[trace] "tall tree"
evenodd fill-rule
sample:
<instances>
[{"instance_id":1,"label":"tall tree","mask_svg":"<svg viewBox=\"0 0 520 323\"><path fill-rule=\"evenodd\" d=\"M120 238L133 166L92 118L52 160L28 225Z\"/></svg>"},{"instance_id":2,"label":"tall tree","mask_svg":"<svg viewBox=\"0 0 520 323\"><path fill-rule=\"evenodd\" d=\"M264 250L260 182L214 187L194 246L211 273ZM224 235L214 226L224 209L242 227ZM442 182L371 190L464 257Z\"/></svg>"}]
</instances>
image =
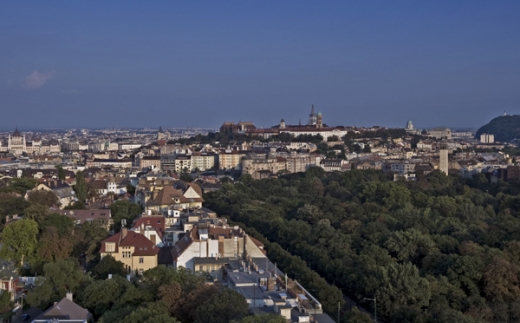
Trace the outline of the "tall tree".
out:
<instances>
[{"instance_id":1,"label":"tall tree","mask_svg":"<svg viewBox=\"0 0 520 323\"><path fill-rule=\"evenodd\" d=\"M25 262L29 262L34 261L37 244L38 225L34 220L22 219L9 224L4 229L2 233L2 243L0 249L0 257L16 262L17 264L21 264Z\"/></svg>"},{"instance_id":2,"label":"tall tree","mask_svg":"<svg viewBox=\"0 0 520 323\"><path fill-rule=\"evenodd\" d=\"M40 261L46 262L50 262L55 261L59 259L64 259L69 257L72 251L73 245L71 240L69 236L60 236L57 229L52 226L46 227L39 240L37 252L37 256Z\"/></svg>"},{"instance_id":3,"label":"tall tree","mask_svg":"<svg viewBox=\"0 0 520 323\"><path fill-rule=\"evenodd\" d=\"M88 193L87 184L85 180L84 175L82 171L78 171L76 174L76 184L74 187L75 193L76 191L76 196L80 202L84 203L88 197Z\"/></svg>"}]
</instances>

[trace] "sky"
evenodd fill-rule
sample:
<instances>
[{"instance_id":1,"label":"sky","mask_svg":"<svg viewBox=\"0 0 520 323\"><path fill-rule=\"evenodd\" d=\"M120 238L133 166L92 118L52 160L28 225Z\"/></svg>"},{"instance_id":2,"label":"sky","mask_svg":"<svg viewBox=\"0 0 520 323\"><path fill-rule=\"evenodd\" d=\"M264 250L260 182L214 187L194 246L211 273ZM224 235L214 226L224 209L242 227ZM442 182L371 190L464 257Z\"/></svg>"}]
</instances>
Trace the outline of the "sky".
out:
<instances>
[{"instance_id":1,"label":"sky","mask_svg":"<svg viewBox=\"0 0 520 323\"><path fill-rule=\"evenodd\" d=\"M479 127L500 114L520 114L520 1L304 1L51 1L13 1L0 1L0 128L59 128L82 127L203 127L218 128L225 121L252 121L259 127L270 127L284 118L287 124L306 123L313 103L327 125L404 127L410 118L416 127Z\"/></svg>"}]
</instances>

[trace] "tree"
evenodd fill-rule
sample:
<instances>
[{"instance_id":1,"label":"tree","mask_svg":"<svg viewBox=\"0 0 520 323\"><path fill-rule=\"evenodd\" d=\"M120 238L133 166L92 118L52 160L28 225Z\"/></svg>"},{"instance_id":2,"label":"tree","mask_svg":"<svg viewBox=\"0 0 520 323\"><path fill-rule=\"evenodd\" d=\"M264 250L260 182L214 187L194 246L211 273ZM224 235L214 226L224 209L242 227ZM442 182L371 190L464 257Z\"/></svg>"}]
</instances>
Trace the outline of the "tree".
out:
<instances>
[{"instance_id":1,"label":"tree","mask_svg":"<svg viewBox=\"0 0 520 323\"><path fill-rule=\"evenodd\" d=\"M339 140L338 136L334 135L333 136L329 136L327 139L328 143L329 142L339 141Z\"/></svg>"},{"instance_id":2,"label":"tree","mask_svg":"<svg viewBox=\"0 0 520 323\"><path fill-rule=\"evenodd\" d=\"M60 236L57 229L52 226L46 227L39 240L37 254L39 261L50 262L55 261L59 259L64 259L69 257L72 251L73 245L69 237L70 236Z\"/></svg>"},{"instance_id":3,"label":"tree","mask_svg":"<svg viewBox=\"0 0 520 323\"><path fill-rule=\"evenodd\" d=\"M189 173L183 172L180 176L180 180L184 181L185 182L191 182L193 179Z\"/></svg>"},{"instance_id":4,"label":"tree","mask_svg":"<svg viewBox=\"0 0 520 323\"><path fill-rule=\"evenodd\" d=\"M37 243L38 226L35 221L27 219L22 219L9 224L4 229L2 235L2 243L0 249L0 257L16 262L18 264L22 264L25 262L30 262L34 259Z\"/></svg>"},{"instance_id":5,"label":"tree","mask_svg":"<svg viewBox=\"0 0 520 323\"><path fill-rule=\"evenodd\" d=\"M10 216L15 215L24 216L24 210L31 204L23 198L19 197L12 193L0 193L0 220L5 223L6 216Z\"/></svg>"},{"instance_id":6,"label":"tree","mask_svg":"<svg viewBox=\"0 0 520 323\"><path fill-rule=\"evenodd\" d=\"M58 176L59 180L64 181L66 176L65 175L65 171L62 166L63 165L58 165L54 167L58 170Z\"/></svg>"},{"instance_id":7,"label":"tree","mask_svg":"<svg viewBox=\"0 0 520 323\"><path fill-rule=\"evenodd\" d=\"M75 256L79 258L84 256L87 263L96 260L99 256L98 252L100 248L102 241L108 236L108 232L105 227L101 226L98 222L92 221L88 221L83 223L80 228L75 228L74 233L74 252Z\"/></svg>"},{"instance_id":8,"label":"tree","mask_svg":"<svg viewBox=\"0 0 520 323\"><path fill-rule=\"evenodd\" d=\"M31 190L35 188L37 182L36 179L32 178L25 178L21 177L23 178L16 178L14 179L9 183L9 187L15 192L22 195L25 195L27 191Z\"/></svg>"},{"instance_id":9,"label":"tree","mask_svg":"<svg viewBox=\"0 0 520 323\"><path fill-rule=\"evenodd\" d=\"M252 176L249 174L244 174L240 176L239 181L243 183L244 184L248 185L249 184L254 180Z\"/></svg>"},{"instance_id":10,"label":"tree","mask_svg":"<svg viewBox=\"0 0 520 323\"><path fill-rule=\"evenodd\" d=\"M428 281L424 278L420 277L418 268L409 262L402 265L393 263L388 266L379 268L379 276L380 286L375 291L378 307L381 306L381 312L387 314L394 312L399 306L406 305L419 309L429 304L430 296L430 287Z\"/></svg>"},{"instance_id":11,"label":"tree","mask_svg":"<svg viewBox=\"0 0 520 323\"><path fill-rule=\"evenodd\" d=\"M54 205L58 205L59 204L59 200L57 196L53 191L47 190L31 190L28 194L28 201L32 203L35 203L49 207Z\"/></svg>"},{"instance_id":12,"label":"tree","mask_svg":"<svg viewBox=\"0 0 520 323\"><path fill-rule=\"evenodd\" d=\"M350 323L372 323L373 321L368 314L362 312L356 307L354 307L346 313L345 317L347 322Z\"/></svg>"},{"instance_id":13,"label":"tree","mask_svg":"<svg viewBox=\"0 0 520 323\"><path fill-rule=\"evenodd\" d=\"M231 289L225 289L211 296L208 300L198 307L195 313L195 323L227 323L233 320L239 320L246 316L249 312L248 305L245 298L237 292Z\"/></svg>"},{"instance_id":14,"label":"tree","mask_svg":"<svg viewBox=\"0 0 520 323\"><path fill-rule=\"evenodd\" d=\"M92 271L93 276L97 279L107 279L110 273L114 276L119 275L117 276L126 277L127 271L123 263L109 255L102 258L100 262L96 265Z\"/></svg>"},{"instance_id":15,"label":"tree","mask_svg":"<svg viewBox=\"0 0 520 323\"><path fill-rule=\"evenodd\" d=\"M54 262L45 264L43 268L44 274L42 279L37 281L36 286L27 296L27 302L32 306L38 306L43 308L47 307L49 303L59 300L65 296L67 292L75 293L77 288L79 287L85 278L82 271L79 266L76 260L68 258L70 259L61 259Z\"/></svg>"},{"instance_id":16,"label":"tree","mask_svg":"<svg viewBox=\"0 0 520 323\"><path fill-rule=\"evenodd\" d=\"M83 172L79 170L76 174L76 184L74 187L75 193L76 191L76 196L80 202L84 203L86 200L88 195L87 186L84 176Z\"/></svg>"},{"instance_id":17,"label":"tree","mask_svg":"<svg viewBox=\"0 0 520 323\"><path fill-rule=\"evenodd\" d=\"M173 280L170 284L164 285L159 287L159 296L161 300L167 307L170 314L173 316L181 302L182 298L182 288L180 284Z\"/></svg>"},{"instance_id":18,"label":"tree","mask_svg":"<svg viewBox=\"0 0 520 323\"><path fill-rule=\"evenodd\" d=\"M29 206L29 207L25 209L25 213L24 218L33 220L39 224L43 222L47 215L49 211L48 207L43 205L34 203Z\"/></svg>"},{"instance_id":19,"label":"tree","mask_svg":"<svg viewBox=\"0 0 520 323\"><path fill-rule=\"evenodd\" d=\"M125 218L127 222L127 226L132 224L133 221L141 214L142 210L140 206L134 203L125 200L121 200L114 203L110 206L112 217L114 223L115 231L119 231L121 227L121 220Z\"/></svg>"},{"instance_id":20,"label":"tree","mask_svg":"<svg viewBox=\"0 0 520 323\"><path fill-rule=\"evenodd\" d=\"M84 290L83 301L84 306L91 310L96 318L98 318L104 313L117 306L139 305L141 302L139 292L135 286L124 278L119 276L116 276L111 279L107 279L97 280L88 285Z\"/></svg>"},{"instance_id":21,"label":"tree","mask_svg":"<svg viewBox=\"0 0 520 323\"><path fill-rule=\"evenodd\" d=\"M40 225L41 232L45 231L46 228L51 227L55 228L60 237L70 237L73 232L75 226L74 221L71 217L57 213L50 213Z\"/></svg>"}]
</instances>

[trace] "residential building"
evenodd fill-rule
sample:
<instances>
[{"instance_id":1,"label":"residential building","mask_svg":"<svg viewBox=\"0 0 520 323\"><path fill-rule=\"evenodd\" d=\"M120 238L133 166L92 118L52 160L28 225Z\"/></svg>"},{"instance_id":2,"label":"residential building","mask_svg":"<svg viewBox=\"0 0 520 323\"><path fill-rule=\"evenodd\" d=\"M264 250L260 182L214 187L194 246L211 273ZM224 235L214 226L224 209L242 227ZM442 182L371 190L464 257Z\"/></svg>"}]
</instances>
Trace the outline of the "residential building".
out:
<instances>
[{"instance_id":1,"label":"residential building","mask_svg":"<svg viewBox=\"0 0 520 323\"><path fill-rule=\"evenodd\" d=\"M58 213L72 218L77 226L81 226L83 224L87 222L95 222L106 228L108 230L113 223L110 209L103 209L65 210L57 210L51 209L50 212L53 213Z\"/></svg>"},{"instance_id":2,"label":"residential building","mask_svg":"<svg viewBox=\"0 0 520 323\"><path fill-rule=\"evenodd\" d=\"M195 272L202 268L195 268L195 258L230 258L261 257L265 258L265 251L263 251L263 245L257 240L247 235L242 229L237 226L231 227L202 224L196 226L181 239L176 244L173 250L174 267L184 267Z\"/></svg>"},{"instance_id":3,"label":"residential building","mask_svg":"<svg viewBox=\"0 0 520 323\"><path fill-rule=\"evenodd\" d=\"M36 317L32 322L35 323L63 322L80 323L85 323L93 321L93 317L91 313L86 309L80 306L73 302L73 298L72 293L67 293L65 297L58 302L56 302L48 309Z\"/></svg>"},{"instance_id":4,"label":"residential building","mask_svg":"<svg viewBox=\"0 0 520 323\"><path fill-rule=\"evenodd\" d=\"M480 141L481 143L490 144L494 143L494 135L492 134L487 134L485 133L480 135Z\"/></svg>"},{"instance_id":5,"label":"residential building","mask_svg":"<svg viewBox=\"0 0 520 323\"><path fill-rule=\"evenodd\" d=\"M194 152L191 156L191 164L192 170L206 171L212 169L216 168L218 164L218 155L213 152Z\"/></svg>"},{"instance_id":6,"label":"residential building","mask_svg":"<svg viewBox=\"0 0 520 323\"><path fill-rule=\"evenodd\" d=\"M59 207L62 209L68 206L73 203L76 199L75 193L73 189L70 185L63 181L54 180L50 180L50 181L43 183L38 184L34 190L41 190L52 191L58 198L59 203ZM26 195L26 200L30 191Z\"/></svg>"},{"instance_id":7,"label":"residential building","mask_svg":"<svg viewBox=\"0 0 520 323\"><path fill-rule=\"evenodd\" d=\"M239 169L241 164L241 160L246 156L247 152L248 151L242 151L226 149L225 150L221 150L219 154L219 169L224 170Z\"/></svg>"},{"instance_id":8,"label":"residential building","mask_svg":"<svg viewBox=\"0 0 520 323\"><path fill-rule=\"evenodd\" d=\"M109 255L122 262L130 275L140 274L149 269L156 267L158 264L158 259L159 247L144 235L134 231L130 231L126 228L122 228L121 232L115 234L104 240L101 244L100 254L102 258Z\"/></svg>"}]
</instances>

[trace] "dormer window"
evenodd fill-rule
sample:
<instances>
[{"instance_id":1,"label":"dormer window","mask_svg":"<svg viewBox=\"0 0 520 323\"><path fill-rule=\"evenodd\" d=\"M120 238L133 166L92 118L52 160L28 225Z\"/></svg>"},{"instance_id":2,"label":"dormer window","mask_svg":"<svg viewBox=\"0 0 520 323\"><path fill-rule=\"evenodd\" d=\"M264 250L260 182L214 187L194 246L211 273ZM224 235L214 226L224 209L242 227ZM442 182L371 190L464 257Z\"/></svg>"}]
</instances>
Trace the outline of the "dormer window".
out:
<instances>
[{"instance_id":1,"label":"dormer window","mask_svg":"<svg viewBox=\"0 0 520 323\"><path fill-rule=\"evenodd\" d=\"M105 244L105 248L106 252L115 252L115 243L109 242L111 243L107 242Z\"/></svg>"}]
</instances>

